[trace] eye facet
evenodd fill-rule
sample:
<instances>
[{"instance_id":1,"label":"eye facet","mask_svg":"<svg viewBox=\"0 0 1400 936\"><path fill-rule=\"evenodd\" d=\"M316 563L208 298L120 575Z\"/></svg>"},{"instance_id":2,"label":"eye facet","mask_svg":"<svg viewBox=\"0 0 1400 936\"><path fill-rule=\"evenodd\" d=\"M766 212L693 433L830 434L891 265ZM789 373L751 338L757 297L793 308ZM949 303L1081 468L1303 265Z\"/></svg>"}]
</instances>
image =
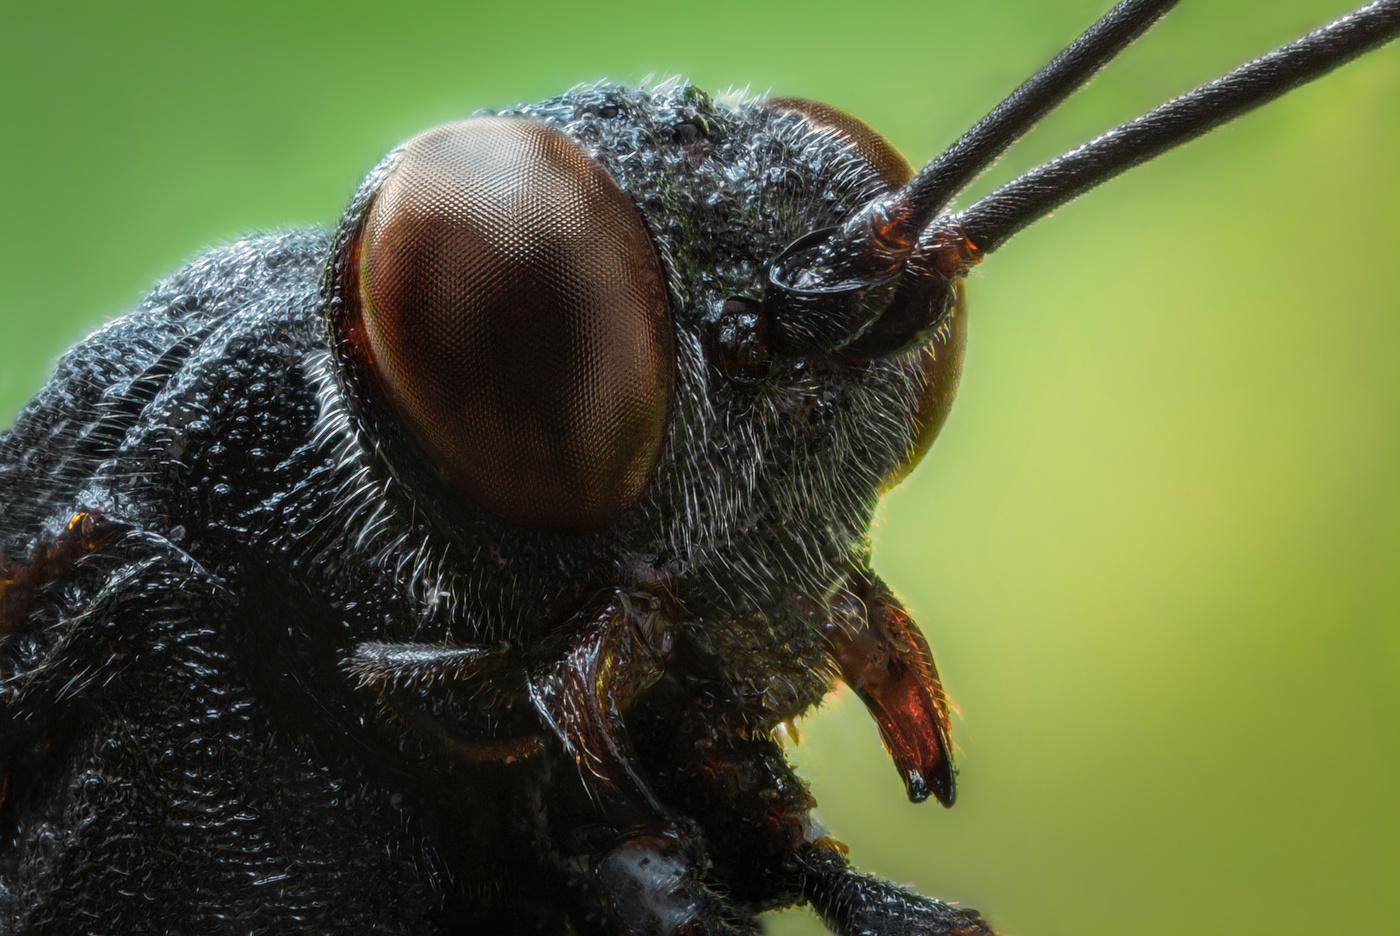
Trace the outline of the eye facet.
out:
<instances>
[{"instance_id":1,"label":"eye facet","mask_svg":"<svg viewBox=\"0 0 1400 936\"><path fill-rule=\"evenodd\" d=\"M482 117L435 128L402 145L368 212L358 247L358 288L349 298L349 327L363 337L363 355L393 409L431 461L470 501L505 519L538 529L577 532L608 526L637 500L657 461L672 405L675 365L673 336L661 266L638 212L604 169L562 131L524 119Z\"/></svg>"}]
</instances>

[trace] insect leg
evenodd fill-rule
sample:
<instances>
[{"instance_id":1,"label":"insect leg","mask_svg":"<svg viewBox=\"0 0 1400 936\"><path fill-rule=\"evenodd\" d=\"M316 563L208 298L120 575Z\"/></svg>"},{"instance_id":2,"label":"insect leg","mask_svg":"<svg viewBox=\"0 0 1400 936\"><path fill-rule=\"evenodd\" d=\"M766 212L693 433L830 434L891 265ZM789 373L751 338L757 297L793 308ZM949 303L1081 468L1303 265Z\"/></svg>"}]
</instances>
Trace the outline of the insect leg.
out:
<instances>
[{"instance_id":1,"label":"insect leg","mask_svg":"<svg viewBox=\"0 0 1400 936\"><path fill-rule=\"evenodd\" d=\"M699 932L712 936L754 936L759 930L755 915L736 908L729 899L722 898L701 879L706 858L694 833L678 835L673 832L642 831L624 837L601 858L593 873L619 932L634 936L675 936Z\"/></svg>"},{"instance_id":2,"label":"insect leg","mask_svg":"<svg viewBox=\"0 0 1400 936\"><path fill-rule=\"evenodd\" d=\"M72 574L83 560L116 542L124 531L120 526L109 522L90 512L78 511L70 518L64 530L52 539L37 545L25 560L12 560L0 555L0 641L12 631L20 630L28 623L49 590Z\"/></svg>"},{"instance_id":3,"label":"insect leg","mask_svg":"<svg viewBox=\"0 0 1400 936\"><path fill-rule=\"evenodd\" d=\"M844 854L844 848L829 840L814 843L802 853L804 894L829 928L842 936L991 936L994 932L975 910L953 907L941 901L925 897L874 876L859 874L851 868Z\"/></svg>"},{"instance_id":4,"label":"insect leg","mask_svg":"<svg viewBox=\"0 0 1400 936\"><path fill-rule=\"evenodd\" d=\"M600 804L623 813L659 816L665 812L645 780L636 772L635 758L621 718L634 697L661 677L665 636L656 629L656 614L638 615L630 596L610 591L577 616L579 627L566 629L573 635L567 648L550 662L534 668L528 679L530 697L542 720L578 766L591 793ZM658 634L660 646L653 646L646 631Z\"/></svg>"},{"instance_id":5,"label":"insect leg","mask_svg":"<svg viewBox=\"0 0 1400 936\"><path fill-rule=\"evenodd\" d=\"M595 851L590 880L578 880L595 908L604 910L618 932L640 936L669 936L673 933L703 932L717 934L753 932L753 920L736 914L701 882L706 855L693 827L662 804L641 772L622 717L636 697L660 680L670 644L669 630L648 597L607 591L574 619L578 625L564 629L570 640L563 652L532 668L528 679L530 696L539 715L577 767L607 830L607 840Z\"/></svg>"},{"instance_id":6,"label":"insect leg","mask_svg":"<svg viewBox=\"0 0 1400 936\"><path fill-rule=\"evenodd\" d=\"M362 642L344 660L343 667L358 680L358 687L374 689L383 713L403 724L425 749L431 750L453 765L491 762L510 763L537 755L543 750L543 738L531 733L496 738L493 731L471 733L460 724L427 710L421 703L425 692L440 683L462 688L487 712L501 713L525 696L525 687L514 671L519 656L508 646L457 646L434 644Z\"/></svg>"},{"instance_id":7,"label":"insect leg","mask_svg":"<svg viewBox=\"0 0 1400 936\"><path fill-rule=\"evenodd\" d=\"M638 721L638 738L649 766L655 765L658 789L675 805L698 822L706 842L709 867L706 878L742 909L753 912L810 902L832 930L844 936L936 936L971 936L993 932L975 911L954 908L851 868L842 845L832 840L811 814L816 802L771 736L739 737L716 729L700 704L677 705L680 696L647 709L667 713ZM657 691L684 694L684 688L667 680Z\"/></svg>"},{"instance_id":8,"label":"insect leg","mask_svg":"<svg viewBox=\"0 0 1400 936\"><path fill-rule=\"evenodd\" d=\"M357 645L345 664L346 669L359 679L359 685L385 690L397 687L416 686L447 680L476 682L490 680L500 675L507 669L512 657L509 647L455 646L435 644L364 642Z\"/></svg>"},{"instance_id":9,"label":"insect leg","mask_svg":"<svg viewBox=\"0 0 1400 936\"><path fill-rule=\"evenodd\" d=\"M0 558L0 841L9 841L16 832L22 811L28 807L31 788L60 769L64 741L75 729L74 701L103 668L107 656L92 656L81 638L81 616L67 623L54 606L63 604L57 590L91 569L104 550L118 542L127 531L89 512L76 512L58 535L35 545L24 559Z\"/></svg>"}]
</instances>

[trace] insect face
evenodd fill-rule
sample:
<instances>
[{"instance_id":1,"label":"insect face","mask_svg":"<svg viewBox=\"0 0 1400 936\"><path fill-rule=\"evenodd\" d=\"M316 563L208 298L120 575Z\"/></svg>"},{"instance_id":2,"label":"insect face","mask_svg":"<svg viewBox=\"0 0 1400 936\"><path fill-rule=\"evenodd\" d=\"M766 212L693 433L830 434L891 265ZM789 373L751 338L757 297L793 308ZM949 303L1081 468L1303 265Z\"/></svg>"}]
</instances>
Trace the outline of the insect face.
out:
<instances>
[{"instance_id":1,"label":"insect face","mask_svg":"<svg viewBox=\"0 0 1400 936\"><path fill-rule=\"evenodd\" d=\"M767 259L814 227L825 227L909 177L908 165L872 130L842 114L840 126L802 101L732 108L686 86L643 92L605 86L435 131L407 144L370 175L342 225L331 289L331 313L352 405L366 431L381 439L385 467L419 496L443 504L442 535L459 538L467 555L497 552L502 574L473 576L488 592L509 581L510 597L488 598L494 606L514 605L519 594L557 592L560 562L578 562L576 577L664 583L668 594L701 618L751 614L795 589L823 596L861 559L877 490L916 463L950 403L961 359L923 347L880 358L776 355L763 334L742 334L745 313L760 319ZM610 215L590 206L574 220L541 185L580 173L611 199ZM541 136L577 161L556 172L503 157L517 136ZM542 297L494 282L526 275L557 290ZM520 525L543 528L550 547L513 547ZM457 207L488 185L518 203ZM524 228L538 257L516 258ZM952 316L942 316L940 343L951 348ZM443 496L443 473L461 496ZM575 257L573 242L593 252Z\"/></svg>"}]
</instances>

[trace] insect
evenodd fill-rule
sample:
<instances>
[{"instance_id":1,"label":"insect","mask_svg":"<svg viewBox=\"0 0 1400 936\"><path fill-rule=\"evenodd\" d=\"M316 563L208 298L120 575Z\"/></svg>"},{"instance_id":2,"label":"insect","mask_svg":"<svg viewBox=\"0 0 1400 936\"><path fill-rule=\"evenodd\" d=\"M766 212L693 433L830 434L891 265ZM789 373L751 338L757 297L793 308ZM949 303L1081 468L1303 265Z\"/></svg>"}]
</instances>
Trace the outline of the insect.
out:
<instances>
[{"instance_id":1,"label":"insect","mask_svg":"<svg viewBox=\"0 0 1400 936\"><path fill-rule=\"evenodd\" d=\"M449 708L447 714L428 707L428 711L419 711L413 708L413 694L425 687L438 691L443 686L453 680L469 684L473 676L472 667L478 666L476 660L468 659L473 655L464 648L455 648L446 653L442 647L442 641L437 641L437 649L433 649L434 641L417 641L405 649L405 644L386 641L361 641L354 645L347 661L350 671L365 681L365 690L370 690L375 699L384 709L374 709L380 716L385 716L393 730L403 729L403 735L396 735L392 731L390 736L401 741L406 738L411 742L409 751L378 751L378 762L392 765L396 757L444 758L454 764L459 760L463 763L478 764L488 760L492 764L504 764L503 770L513 763L527 764L541 755L531 748L531 733L527 732L515 736L510 729L519 727L510 723L510 715L500 715L503 721L487 726L486 735L493 742L500 742L505 745L493 757L487 757L480 751L473 751L472 746L482 744L482 735L460 737L447 728L456 721L468 726L472 721L468 715L451 707L457 703L450 699L441 703ZM164 555L170 561L174 561L177 568L161 568L159 559L148 557L136 563L149 562L146 568L127 569L123 566L117 573L101 568L101 554L105 547L114 546L109 539L118 532L122 538L123 548L136 546L136 541L131 538L138 533L153 533L154 529L133 533L126 530L116 530L111 526L113 516L120 516L118 509L90 509L75 512L69 517L67 529L50 530L49 540L40 540L38 546L30 549L25 560L16 562L21 571L45 571L45 578L55 581L62 579L63 583L77 588L82 585L81 576L89 574L96 575L133 575L137 583L141 582L140 575L157 573L166 577L147 587L151 591L142 593L148 597L158 592L161 596L183 595L181 602L188 602L197 605L198 600L208 600L217 604L226 600L215 592L224 587L224 583L203 578L195 568L182 565L182 560L172 555ZM672 862L668 867L684 867L686 863L675 855L674 842L684 843L694 839L685 834L685 830L676 831L666 830L664 835L653 835L649 838L642 834L627 839L621 852L615 850L621 846L603 849L591 844L580 846L580 853L586 856L602 853L613 857L597 864L595 871L605 885L622 874L624 880L632 880L627 877L627 859L636 852L642 855L661 855ZM657 630L647 630L655 622L655 618L675 617L676 613L666 607L666 602L674 598L662 592L662 595L651 595L650 599L658 603L653 615L651 607L645 607L635 614L629 610L627 616L641 618L641 637L655 645L652 649L661 648L662 653L670 652L665 647L667 639L675 638L675 634L668 634L662 626L657 624ZM721 304L715 324L715 340L720 341L720 354L724 353L725 341L736 351L744 351L742 329L752 326L741 317L746 314L741 301L740 309L726 309ZM142 393L147 393L147 386L174 378L185 364L181 359L182 354L195 354L197 348L203 347L203 341L210 340L209 333L199 337L195 331L196 339L191 339L188 348L184 348L178 353L154 362L153 368L143 372L143 378L148 378L147 383L140 383L135 389ZM148 406L152 400L142 400L137 396L129 399L113 400L113 406L104 411L104 421L98 425L99 430L105 430L97 438L111 438L112 432L128 432L131 428L122 420L132 420L131 408L137 404ZM299 674L293 681L310 681L315 699L325 702L333 712L339 703L336 694L340 689L339 684L332 680L327 687L315 680L327 679L337 672L334 668L328 670L325 666L313 665L303 671L293 670ZM749 374L748 368L763 368L764 361L755 361L741 353L735 353L734 373L725 375L725 379L742 386L744 381L766 381L770 376ZM564 797L564 802L550 802L553 812L548 814L557 814L561 810L571 809L580 810L586 817L592 807L585 803L567 803L567 785L562 781L546 787L549 794ZM316 663L315 655L306 649L296 645L292 634L295 629L288 624L288 641L293 641L291 648L272 646L257 649L270 649L272 656L302 653L311 653L311 662ZM175 651L192 653L199 660L199 653L207 652L200 642L208 636L204 631L182 630L181 634L189 638L195 645ZM412 476L413 466L406 467L400 462L398 466L393 465L393 459L387 459L387 463L402 473L409 473L409 477L402 478L402 483L410 486L414 485L431 490L427 483ZM297 687L290 686L286 687L274 686L276 679L269 679L269 674L263 673L256 680L260 686L269 686L277 693L289 693L293 699L297 698ZM217 484L195 486L213 498L235 497L242 491L228 490L220 491ZM73 570L66 567L70 552L86 556L90 553L98 557L98 561L84 561L83 568L78 569L75 561ZM118 611L107 609L103 606L92 607L88 620L103 621L105 613L119 618ZM462 867L471 867L467 856L454 856L454 862L447 862L452 873L465 874ZM247 607L260 602L270 607L277 603L268 597L258 597L254 599L241 595L238 600ZM511 816L524 817L539 816L539 811L525 807L514 811L507 810L507 818ZM946 785L947 777L934 777L935 791L947 797L951 791ZM173 617L183 613L188 613L189 609L178 602L178 607L167 607L163 604L157 604L158 609L168 612ZM242 588L251 589L255 595L260 595L259 588L273 588L265 582L240 582ZM190 534L189 529L178 530L183 536L174 536L175 528L184 525L174 525L165 539L179 543ZM613 912L626 912L627 907L616 907L620 899L617 888L613 888L612 905L603 900L603 905L613 907ZM88 670L80 670L76 683L62 683L64 687L73 685L83 689L88 680ZM318 611L311 599L307 599L311 604L301 611L309 617L323 617L323 611ZM613 787L625 782L615 777L609 778L606 774L608 767L600 763L594 772L601 772L603 781L618 781ZM520 509L519 505L506 502L497 502L497 512L509 512L513 509ZM40 774L45 764L21 764L29 774ZM210 810L205 809L197 799L193 806L196 816L210 816ZM378 519L368 515L360 529L367 527L372 531L366 535L371 536ZM490 788L490 777L470 785L470 789L484 790ZM281 732L297 736L302 727L294 724L290 726L281 726ZM447 607L457 598L451 588L440 589L440 595L447 595ZM105 680L100 667L92 672L92 682L101 683ZM361 803L365 808L364 816L372 823L372 811L375 803ZM594 522L588 515L581 519L571 519L567 522L583 525ZM621 659L627 656L627 651L620 651L611 656L605 655L602 659ZM546 691L549 686L532 686L530 691L537 696ZM26 586L22 585L10 593L11 599L15 596L24 596ZM508 687L502 685L500 680L486 680L487 686L499 686L504 693ZM605 800L609 790L591 790L599 800ZM296 712L298 706L289 702L278 711ZM56 604L65 600L74 600L71 596L58 595L52 598ZM395 694L406 694L411 698L409 702L395 701ZM342 757L363 757L363 751L352 751L348 755L342 752ZM857 589L850 589L853 595L869 603L869 596L860 595ZM268 874L267 883L278 884L281 880L275 880L278 874ZM508 617L511 609L498 609L497 617ZM494 880L488 868L478 880ZM652 743L661 743L659 732L651 732ZM160 542L142 540L143 546L158 547ZM176 765L196 763L189 758L174 761ZM566 595L557 600L565 605L575 598ZM489 667L494 665L493 658L486 658L480 665ZM601 809L617 809L607 803L594 803ZM237 743L244 739L231 739L230 750L237 750ZM605 603L605 617L617 610ZM510 856L489 856L492 860L500 859L510 863ZM577 898L581 905L588 907L587 895ZM249 451L249 459L255 460L263 456L253 455L257 446ZM549 919L548 912L558 908L547 907L542 910L545 919ZM42 640L39 645L24 652L43 651ZM396 448L392 440L383 442L386 449ZM540 635L539 644L547 644L548 634ZM199 585L209 586L210 593L200 593ZM637 712L649 711L647 706L638 704L636 708ZM171 456L171 462L179 462L183 453ZM272 571L276 571L277 561L268 560ZM524 739L523 746L511 747L518 739ZM623 499L631 494L614 494L615 499ZM638 735L647 737L648 733L643 726ZM101 840L113 844L115 837L107 837ZM146 465L143 469L154 470L161 466ZM882 600L876 591L874 599L877 605ZM512 663L510 672L519 672L519 668ZM840 316L833 315L831 319L839 325ZM945 783L944 789L937 790L937 782ZM408 447L400 442L398 448L403 452ZM490 772L495 767L483 767L479 770ZM150 778L148 782L154 790L155 778ZM675 714L675 709L665 708L666 713ZM966 918L958 918L960 922L971 925ZM81 699L81 692L74 689L74 695ZM717 827L706 829L713 836ZM384 781L386 786L402 781ZM472 704L476 704L476 694L472 693ZM626 767L627 761L624 757L619 763ZM356 733L350 732L351 741L356 739ZM420 440L418 444L425 447L429 444ZM431 621L424 626L431 632ZM354 712L354 704L345 706ZM683 738L687 735L676 726ZM211 641L218 642L218 637L210 637ZM679 667L679 672L686 672L685 667ZM111 600L122 600L118 591L118 596ZM18 638L14 638L14 646L18 646ZM546 699L545 712L550 711ZM346 611L352 618L355 611ZM728 312L731 320L724 320ZM450 618L452 611L444 611ZM274 627L271 632L278 632L279 628ZM476 816L481 810L477 810L471 816ZM732 656L731 652L720 656ZM622 708L630 708L622 702ZM407 711L403 711L403 705L407 705ZM101 795L100 789L93 795ZM353 243L353 234L348 242ZM608 119L605 114L598 117ZM929 326L938 324L930 321ZM528 523L529 517L521 522ZM737 340L734 333L740 333ZM250 387L259 381L252 381ZM583 751L590 754L597 751ZM266 628L266 623L258 626ZM717 849L717 853L722 853L722 849ZM549 618L547 613L541 617ZM806 340L802 339L783 339L788 340ZM448 809L447 805L439 809ZM605 837L609 833L603 830ZM805 115L813 119L813 115ZM520 565L528 565L527 561ZM48 600L47 592L44 600ZM139 666L135 672L140 672Z\"/></svg>"}]
</instances>

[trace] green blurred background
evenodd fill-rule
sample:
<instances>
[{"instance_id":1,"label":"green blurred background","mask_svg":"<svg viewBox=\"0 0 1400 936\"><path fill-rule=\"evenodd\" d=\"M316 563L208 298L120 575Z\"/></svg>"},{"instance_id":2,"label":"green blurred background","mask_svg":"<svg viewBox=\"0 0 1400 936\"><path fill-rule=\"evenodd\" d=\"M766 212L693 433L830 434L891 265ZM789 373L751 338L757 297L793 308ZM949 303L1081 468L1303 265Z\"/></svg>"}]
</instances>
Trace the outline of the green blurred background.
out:
<instances>
[{"instance_id":1,"label":"green blurred background","mask_svg":"<svg viewBox=\"0 0 1400 936\"><path fill-rule=\"evenodd\" d=\"M807 721L795 756L814 783L825 820L863 867L982 909L1007 934L1104 934L1397 932L1400 918L1400 265L1400 48L1389 48L1092 194L1021 236L973 274L970 348L961 399L927 462L887 500L877 534L877 565L920 616L957 703L962 793L954 811L907 804L870 723L849 694ZM734 86L825 100L862 116L920 163L949 141L1109 6L1106 0L990 0L978 3L626 4L461 4L7 5L0 70L5 220L0 233L0 425L40 386L59 351L202 248L248 230L333 222L359 177L397 140L477 108L534 100L583 81L683 74L710 91ZM980 190L1348 9L1350 0L1190 0L979 183ZM802 911L773 919L776 933L818 933L816 921Z\"/></svg>"}]
</instances>

